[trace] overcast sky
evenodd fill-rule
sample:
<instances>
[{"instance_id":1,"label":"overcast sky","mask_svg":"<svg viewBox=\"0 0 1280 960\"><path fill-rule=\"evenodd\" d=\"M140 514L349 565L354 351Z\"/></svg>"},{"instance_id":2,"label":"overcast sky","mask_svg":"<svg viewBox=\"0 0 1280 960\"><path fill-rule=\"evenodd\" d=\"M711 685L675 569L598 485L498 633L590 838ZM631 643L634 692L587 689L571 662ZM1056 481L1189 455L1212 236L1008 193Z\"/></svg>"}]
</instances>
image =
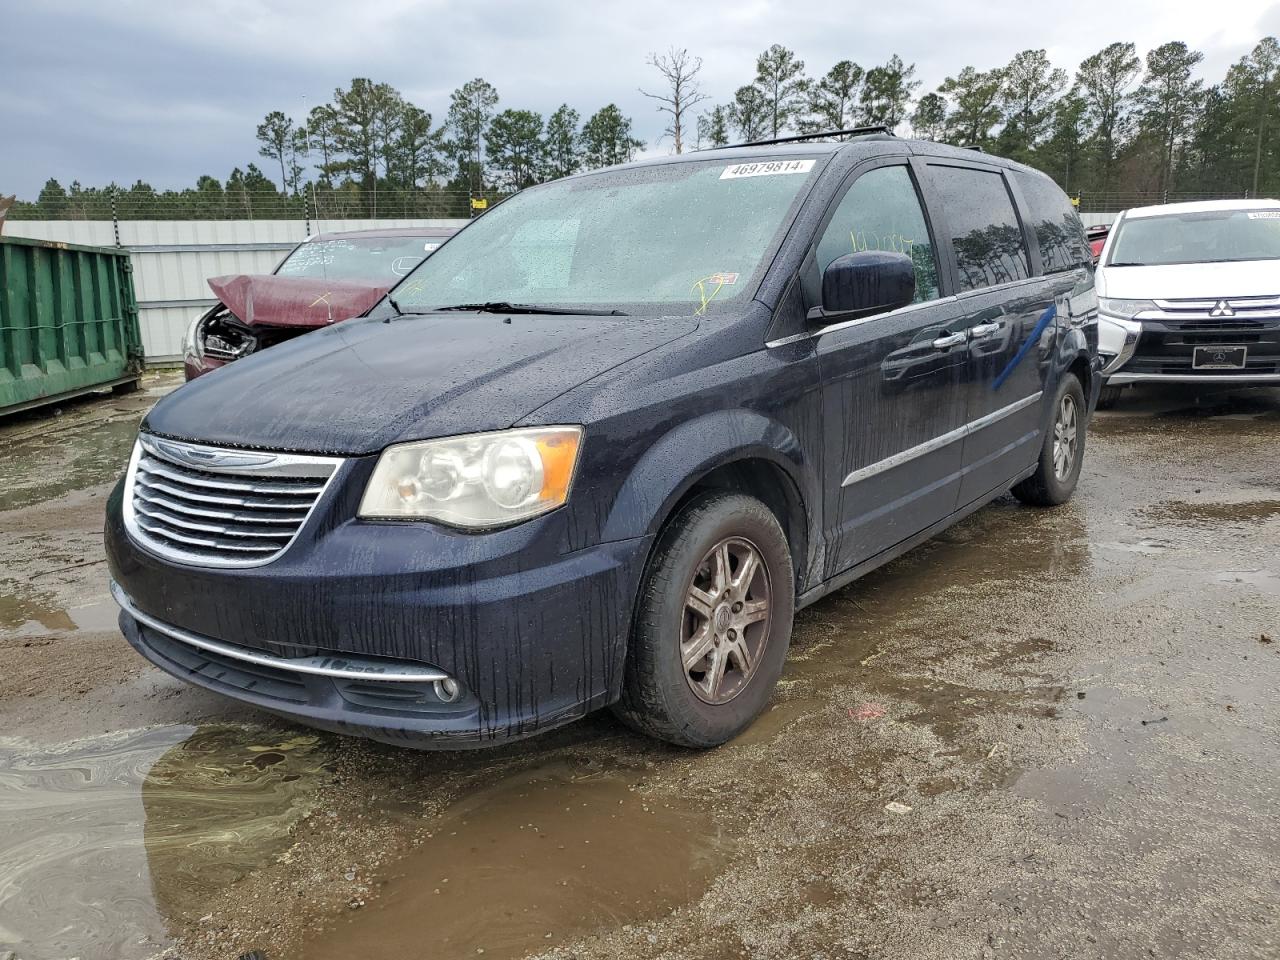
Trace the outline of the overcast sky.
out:
<instances>
[{"instance_id":1,"label":"overcast sky","mask_svg":"<svg viewBox=\"0 0 1280 960\"><path fill-rule=\"evenodd\" d=\"M0 0L0 191L32 200L48 177L94 185L143 179L158 188L188 186L204 172L224 179L233 167L257 160L256 124L273 108L298 118L356 75L386 82L441 120L452 89L478 75L496 86L503 106L548 112L566 101L585 116L612 100L635 120L635 134L649 143L648 152L667 152L669 144L653 144L666 124L636 89L660 86L644 59L649 52L679 45L704 58L703 89L719 102L752 78L756 54L776 41L798 52L810 75L819 75L841 58L872 66L895 52L916 65L923 93L968 63L982 69L1005 63L1022 48L1045 47L1054 63L1072 72L1081 59L1116 39L1134 41L1141 52L1178 38L1205 52L1203 74L1213 83L1263 35L1280 34L1280 3L1257 0L1097 0L1050 3L1037 0L906 0L852 3L842 0L700 0L650 0L616 3L561 0L204 0Z\"/></svg>"}]
</instances>

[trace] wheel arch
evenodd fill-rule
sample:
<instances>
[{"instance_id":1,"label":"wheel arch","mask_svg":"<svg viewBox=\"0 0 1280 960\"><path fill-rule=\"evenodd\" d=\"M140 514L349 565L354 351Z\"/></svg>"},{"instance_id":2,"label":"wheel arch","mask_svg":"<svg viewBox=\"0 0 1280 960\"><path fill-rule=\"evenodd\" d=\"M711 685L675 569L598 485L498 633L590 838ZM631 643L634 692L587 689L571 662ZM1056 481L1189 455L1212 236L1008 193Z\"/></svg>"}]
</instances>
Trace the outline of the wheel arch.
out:
<instances>
[{"instance_id":1,"label":"wheel arch","mask_svg":"<svg viewBox=\"0 0 1280 960\"><path fill-rule=\"evenodd\" d=\"M778 519L791 549L797 595L806 587L807 572L811 569L810 546L821 541L812 534L818 521L819 485L814 467L806 461L800 443L787 427L754 411L734 410L705 415L683 424L661 437L642 457L623 484L603 528L605 540L648 535L656 540L681 508L692 499L711 490L730 490L750 495L764 503Z\"/></svg>"}]
</instances>

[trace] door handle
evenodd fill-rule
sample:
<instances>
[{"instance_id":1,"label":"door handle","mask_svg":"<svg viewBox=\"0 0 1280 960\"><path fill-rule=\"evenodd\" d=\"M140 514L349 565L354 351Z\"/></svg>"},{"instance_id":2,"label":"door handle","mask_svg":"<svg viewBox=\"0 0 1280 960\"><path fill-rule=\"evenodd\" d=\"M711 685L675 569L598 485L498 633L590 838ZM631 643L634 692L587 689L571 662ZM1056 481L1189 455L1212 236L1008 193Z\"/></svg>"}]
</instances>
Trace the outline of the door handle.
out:
<instances>
[{"instance_id":1,"label":"door handle","mask_svg":"<svg viewBox=\"0 0 1280 960\"><path fill-rule=\"evenodd\" d=\"M963 344L968 340L968 336L965 332L953 333L938 338L932 341L932 347L937 350L944 350L954 346Z\"/></svg>"},{"instance_id":2,"label":"door handle","mask_svg":"<svg viewBox=\"0 0 1280 960\"><path fill-rule=\"evenodd\" d=\"M993 335L999 331L1001 326L1000 322L991 322L977 325L969 329L969 334L973 340L978 340L987 338Z\"/></svg>"}]
</instances>

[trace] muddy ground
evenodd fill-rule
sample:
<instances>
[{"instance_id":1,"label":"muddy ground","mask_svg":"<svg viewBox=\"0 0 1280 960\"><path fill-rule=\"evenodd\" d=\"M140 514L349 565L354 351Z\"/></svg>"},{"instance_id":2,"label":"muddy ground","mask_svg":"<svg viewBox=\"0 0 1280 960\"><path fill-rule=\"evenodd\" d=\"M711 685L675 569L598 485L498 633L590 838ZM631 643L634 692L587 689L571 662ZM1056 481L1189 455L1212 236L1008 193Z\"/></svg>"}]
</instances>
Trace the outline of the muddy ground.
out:
<instances>
[{"instance_id":1,"label":"muddy ground","mask_svg":"<svg viewBox=\"0 0 1280 960\"><path fill-rule=\"evenodd\" d=\"M174 381L155 377L144 394L85 401L0 424L0 958L107 960L234 958L256 948L271 960L551 956L569 958L982 958L1280 958L1280 392L1131 391L1119 410L1096 417L1079 494L1069 506L1043 512L1000 500L929 544L800 614L785 679L768 712L736 742L704 754L647 743L600 715L542 739L484 754L421 754L313 733L190 689L144 664L116 632L101 555L101 507L143 412Z\"/></svg>"}]
</instances>

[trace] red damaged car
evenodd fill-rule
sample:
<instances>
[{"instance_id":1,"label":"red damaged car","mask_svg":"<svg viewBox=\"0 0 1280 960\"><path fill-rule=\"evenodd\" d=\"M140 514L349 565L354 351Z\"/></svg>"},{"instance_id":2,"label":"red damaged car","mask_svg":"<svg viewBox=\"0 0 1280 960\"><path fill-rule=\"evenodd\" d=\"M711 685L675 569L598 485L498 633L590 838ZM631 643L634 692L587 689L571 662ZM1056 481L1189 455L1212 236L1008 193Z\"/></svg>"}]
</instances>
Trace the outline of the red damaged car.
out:
<instances>
[{"instance_id":1,"label":"red damaged car","mask_svg":"<svg viewBox=\"0 0 1280 960\"><path fill-rule=\"evenodd\" d=\"M188 381L230 362L315 329L363 314L456 231L447 228L391 228L318 234L299 244L270 275L235 275L210 278L208 282L219 302L192 322L183 341L184 372Z\"/></svg>"}]
</instances>

